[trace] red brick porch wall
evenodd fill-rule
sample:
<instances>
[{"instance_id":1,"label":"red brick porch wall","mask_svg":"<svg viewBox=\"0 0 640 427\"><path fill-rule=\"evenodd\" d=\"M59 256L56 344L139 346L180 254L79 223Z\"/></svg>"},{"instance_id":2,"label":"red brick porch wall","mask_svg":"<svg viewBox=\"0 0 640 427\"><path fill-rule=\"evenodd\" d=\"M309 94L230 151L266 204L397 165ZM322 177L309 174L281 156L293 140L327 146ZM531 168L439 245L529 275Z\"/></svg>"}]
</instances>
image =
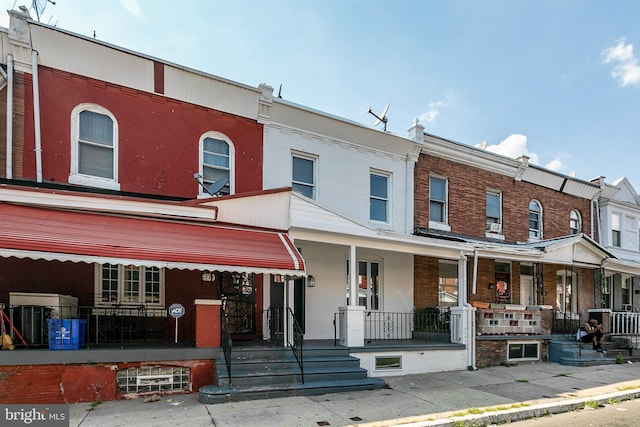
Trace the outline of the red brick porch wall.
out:
<instances>
[{"instance_id":1,"label":"red brick porch wall","mask_svg":"<svg viewBox=\"0 0 640 427\"><path fill-rule=\"evenodd\" d=\"M67 404L81 402L105 401L123 399L123 394L119 392L116 380L116 372L123 369L142 366L173 366L190 368L191 374L192 392L197 392L199 388L210 383L214 377L215 369L213 360L193 360L189 361L172 361L133 363L99 364L0 366L0 404Z\"/></svg>"}]
</instances>

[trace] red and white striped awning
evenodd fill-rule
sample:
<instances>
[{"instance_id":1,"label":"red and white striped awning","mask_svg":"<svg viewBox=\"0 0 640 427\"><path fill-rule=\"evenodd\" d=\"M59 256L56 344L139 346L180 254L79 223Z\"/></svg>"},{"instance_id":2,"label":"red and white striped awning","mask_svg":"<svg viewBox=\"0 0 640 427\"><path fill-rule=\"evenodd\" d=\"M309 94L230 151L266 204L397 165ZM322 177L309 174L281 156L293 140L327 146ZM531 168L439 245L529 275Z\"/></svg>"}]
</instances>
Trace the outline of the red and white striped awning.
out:
<instances>
[{"instance_id":1,"label":"red and white striped awning","mask_svg":"<svg viewBox=\"0 0 640 427\"><path fill-rule=\"evenodd\" d=\"M156 266L161 268L279 274L293 276L305 276L305 261L286 233L268 230L233 227L200 222L184 222L140 216L130 216L56 209L0 203L0 257L11 257L92 263L104 263L149 266Z\"/></svg>"}]
</instances>

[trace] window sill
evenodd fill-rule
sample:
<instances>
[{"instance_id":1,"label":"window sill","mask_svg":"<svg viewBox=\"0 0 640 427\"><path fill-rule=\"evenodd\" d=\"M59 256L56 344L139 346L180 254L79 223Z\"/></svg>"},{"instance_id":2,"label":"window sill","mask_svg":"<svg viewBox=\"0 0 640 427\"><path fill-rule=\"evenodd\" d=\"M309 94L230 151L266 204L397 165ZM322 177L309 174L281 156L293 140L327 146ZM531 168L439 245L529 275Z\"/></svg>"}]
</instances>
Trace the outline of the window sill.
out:
<instances>
[{"instance_id":1,"label":"window sill","mask_svg":"<svg viewBox=\"0 0 640 427\"><path fill-rule=\"evenodd\" d=\"M68 182L71 184L73 184L85 186L102 188L106 189L120 191L120 183L114 180L107 179L85 175L77 174L70 174Z\"/></svg>"},{"instance_id":2,"label":"window sill","mask_svg":"<svg viewBox=\"0 0 640 427\"><path fill-rule=\"evenodd\" d=\"M505 241L505 236L502 234L492 233L488 233L488 232L485 234L486 238Z\"/></svg>"},{"instance_id":3,"label":"window sill","mask_svg":"<svg viewBox=\"0 0 640 427\"><path fill-rule=\"evenodd\" d=\"M448 224L439 222L429 221L429 225L428 223L429 228L438 230L442 231L446 231L450 232L451 228Z\"/></svg>"}]
</instances>

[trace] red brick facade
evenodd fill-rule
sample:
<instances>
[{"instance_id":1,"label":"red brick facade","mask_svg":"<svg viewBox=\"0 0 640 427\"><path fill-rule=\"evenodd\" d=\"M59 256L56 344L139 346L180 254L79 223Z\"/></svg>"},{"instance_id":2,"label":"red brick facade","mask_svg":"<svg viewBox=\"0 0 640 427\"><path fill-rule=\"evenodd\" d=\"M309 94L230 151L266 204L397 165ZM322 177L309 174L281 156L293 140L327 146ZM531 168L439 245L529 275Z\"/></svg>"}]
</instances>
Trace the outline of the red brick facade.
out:
<instances>
[{"instance_id":1,"label":"red brick facade","mask_svg":"<svg viewBox=\"0 0 640 427\"><path fill-rule=\"evenodd\" d=\"M448 179L448 223L453 233L479 237L485 237L486 219L486 191L491 189L502 193L503 211L503 231L506 241L515 242L526 242L528 238L529 202L535 199L541 203L543 215L543 237L546 239L569 235L569 217L572 210L577 208L582 218L582 231L589 235L591 227L590 201L526 182L517 181L508 176L439 158L421 154L415 168L415 226L425 228L429 226L429 178L431 174Z\"/></svg>"},{"instance_id":2,"label":"red brick facade","mask_svg":"<svg viewBox=\"0 0 640 427\"><path fill-rule=\"evenodd\" d=\"M177 366L190 368L192 388L193 393L198 391L200 387L209 384L214 376L214 360L191 360L184 361L150 362L137 364L127 363L110 364L44 365L0 366L0 403L5 404L58 404L123 399L124 395L118 391L118 385L116 381L116 374L118 370L142 366Z\"/></svg>"}]
</instances>

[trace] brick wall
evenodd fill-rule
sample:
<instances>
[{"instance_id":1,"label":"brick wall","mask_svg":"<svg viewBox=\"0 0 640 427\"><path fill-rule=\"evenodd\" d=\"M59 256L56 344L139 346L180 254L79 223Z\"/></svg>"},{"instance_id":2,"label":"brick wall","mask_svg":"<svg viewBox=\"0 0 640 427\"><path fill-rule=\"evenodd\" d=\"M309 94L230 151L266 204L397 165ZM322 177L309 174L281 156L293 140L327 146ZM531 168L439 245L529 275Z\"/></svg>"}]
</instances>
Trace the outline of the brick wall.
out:
<instances>
[{"instance_id":1,"label":"brick wall","mask_svg":"<svg viewBox=\"0 0 640 427\"><path fill-rule=\"evenodd\" d=\"M479 368L483 368L493 366L497 366L509 363L518 363L517 361L508 361L508 340L476 339L476 366ZM540 342L540 361L548 361L548 340L518 340L516 336L513 341L521 341ZM526 360L519 363L530 363L532 361Z\"/></svg>"},{"instance_id":2,"label":"brick wall","mask_svg":"<svg viewBox=\"0 0 640 427\"><path fill-rule=\"evenodd\" d=\"M448 221L452 232L471 236L484 237L486 224L486 190L491 189L501 191L503 204L503 232L507 241L528 241L528 208L530 200L535 199L541 203L543 211L543 231L545 239L569 235L569 217L572 209L578 209L582 218L583 233L589 234L591 225L589 200L572 196L526 182L517 181L507 176L443 159L421 154L415 168L415 226L428 227L429 219L429 175L433 174L448 179Z\"/></svg>"},{"instance_id":3,"label":"brick wall","mask_svg":"<svg viewBox=\"0 0 640 427\"><path fill-rule=\"evenodd\" d=\"M438 258L419 256L414 256L414 285L413 289L414 295L414 305L416 309L428 307L434 307L438 305L438 288L439 262Z\"/></svg>"},{"instance_id":4,"label":"brick wall","mask_svg":"<svg viewBox=\"0 0 640 427\"><path fill-rule=\"evenodd\" d=\"M201 387L211 383L214 377L214 362L210 360L192 360L188 361L172 361L136 363L100 364L0 366L0 404L57 404L114 400L124 398L118 390L116 379L117 370L141 366L176 366L187 367L191 369L192 392L196 392Z\"/></svg>"}]
</instances>

